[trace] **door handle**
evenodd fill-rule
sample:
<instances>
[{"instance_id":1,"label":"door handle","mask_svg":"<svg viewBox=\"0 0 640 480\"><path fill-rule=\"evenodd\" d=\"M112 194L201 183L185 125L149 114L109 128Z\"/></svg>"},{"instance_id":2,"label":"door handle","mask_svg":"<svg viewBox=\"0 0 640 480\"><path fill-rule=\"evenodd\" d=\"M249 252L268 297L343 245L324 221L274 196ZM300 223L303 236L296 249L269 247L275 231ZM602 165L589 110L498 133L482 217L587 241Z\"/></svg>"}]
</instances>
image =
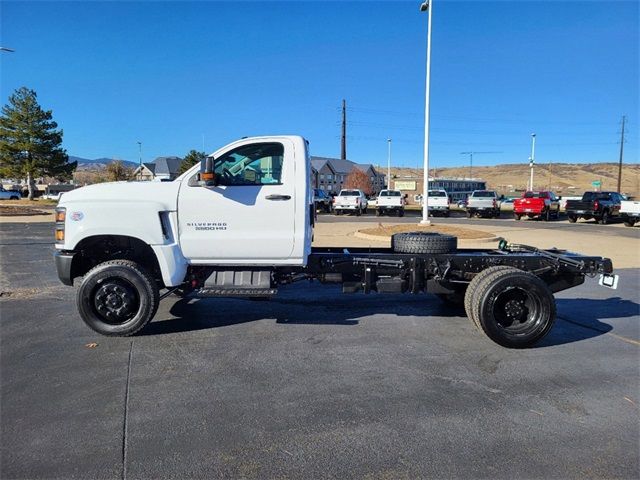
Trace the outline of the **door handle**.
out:
<instances>
[{"instance_id":1,"label":"door handle","mask_svg":"<svg viewBox=\"0 0 640 480\"><path fill-rule=\"evenodd\" d=\"M265 198L268 200L280 201L289 200L291 199L291 195L270 194L272 195L267 195Z\"/></svg>"}]
</instances>

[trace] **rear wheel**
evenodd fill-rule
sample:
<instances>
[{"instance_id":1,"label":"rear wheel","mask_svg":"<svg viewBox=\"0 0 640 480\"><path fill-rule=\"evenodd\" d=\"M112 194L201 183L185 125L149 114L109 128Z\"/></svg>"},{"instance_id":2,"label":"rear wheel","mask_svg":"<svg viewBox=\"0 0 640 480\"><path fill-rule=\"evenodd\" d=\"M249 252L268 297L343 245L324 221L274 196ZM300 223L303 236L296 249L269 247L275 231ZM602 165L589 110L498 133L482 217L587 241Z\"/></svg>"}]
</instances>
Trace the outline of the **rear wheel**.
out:
<instances>
[{"instance_id":1,"label":"rear wheel","mask_svg":"<svg viewBox=\"0 0 640 480\"><path fill-rule=\"evenodd\" d=\"M21 198L15 195L13 196L12 196L8 199L11 200L18 200Z\"/></svg>"},{"instance_id":2,"label":"rear wheel","mask_svg":"<svg viewBox=\"0 0 640 480\"><path fill-rule=\"evenodd\" d=\"M576 223L577 220L577 216L573 215L568 215L568 221L571 223Z\"/></svg>"},{"instance_id":3,"label":"rear wheel","mask_svg":"<svg viewBox=\"0 0 640 480\"><path fill-rule=\"evenodd\" d=\"M85 323L96 332L109 336L124 336L133 335L141 329L152 319L156 312L159 304L159 292L158 287L151 275L141 266L131 260L111 260L98 265L88 272L83 278L77 293L77 304L80 315Z\"/></svg>"},{"instance_id":4,"label":"rear wheel","mask_svg":"<svg viewBox=\"0 0 640 480\"><path fill-rule=\"evenodd\" d=\"M472 216L472 212L468 211L466 212L467 218L471 218Z\"/></svg>"},{"instance_id":5,"label":"rear wheel","mask_svg":"<svg viewBox=\"0 0 640 480\"><path fill-rule=\"evenodd\" d=\"M445 235L429 232L408 232L406 233L400 233L392 235L392 247L394 252L403 253L449 253L454 252L457 248L457 237L449 235Z\"/></svg>"},{"instance_id":6,"label":"rear wheel","mask_svg":"<svg viewBox=\"0 0 640 480\"><path fill-rule=\"evenodd\" d=\"M375 215L378 217L381 216L381 211L380 209L376 209Z\"/></svg>"},{"instance_id":7,"label":"rear wheel","mask_svg":"<svg viewBox=\"0 0 640 480\"><path fill-rule=\"evenodd\" d=\"M608 211L604 211L602 215L599 220L599 223L603 225L605 225L609 223L609 215Z\"/></svg>"},{"instance_id":8,"label":"rear wheel","mask_svg":"<svg viewBox=\"0 0 640 480\"><path fill-rule=\"evenodd\" d=\"M356 215L359 216L361 216L362 212L362 211L359 207L356 211Z\"/></svg>"},{"instance_id":9,"label":"rear wheel","mask_svg":"<svg viewBox=\"0 0 640 480\"><path fill-rule=\"evenodd\" d=\"M478 282L469 307L470 313L487 336L500 345L510 348L525 348L534 344L545 336L553 326L556 314L555 300L551 291L543 281L531 273L509 267L505 269L496 270L485 276Z\"/></svg>"},{"instance_id":10,"label":"rear wheel","mask_svg":"<svg viewBox=\"0 0 640 480\"><path fill-rule=\"evenodd\" d=\"M521 215L519 214L514 214L514 218L516 221L520 221L521 219Z\"/></svg>"},{"instance_id":11,"label":"rear wheel","mask_svg":"<svg viewBox=\"0 0 640 480\"><path fill-rule=\"evenodd\" d=\"M543 213L542 215L544 220L548 222L549 221L551 220L551 216L550 211L549 209L546 209Z\"/></svg>"},{"instance_id":12,"label":"rear wheel","mask_svg":"<svg viewBox=\"0 0 640 480\"><path fill-rule=\"evenodd\" d=\"M624 225L628 227L632 227L635 225L636 221L636 218L626 217L624 221Z\"/></svg>"}]
</instances>

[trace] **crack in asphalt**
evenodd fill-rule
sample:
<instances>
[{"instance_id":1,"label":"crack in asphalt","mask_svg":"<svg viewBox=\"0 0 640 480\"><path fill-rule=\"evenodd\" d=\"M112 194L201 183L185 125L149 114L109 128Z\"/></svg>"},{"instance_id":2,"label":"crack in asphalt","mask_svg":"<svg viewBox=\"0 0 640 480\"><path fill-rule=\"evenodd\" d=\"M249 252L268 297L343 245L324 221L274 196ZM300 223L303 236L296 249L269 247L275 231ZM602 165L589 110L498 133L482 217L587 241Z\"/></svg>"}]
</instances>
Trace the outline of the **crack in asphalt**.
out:
<instances>
[{"instance_id":1,"label":"crack in asphalt","mask_svg":"<svg viewBox=\"0 0 640 480\"><path fill-rule=\"evenodd\" d=\"M127 442L128 424L128 406L130 386L133 346L134 342L131 339L128 358L128 362L126 382L124 405L124 413L122 437L122 480L126 480L127 470L127 460L128 446Z\"/></svg>"}]
</instances>

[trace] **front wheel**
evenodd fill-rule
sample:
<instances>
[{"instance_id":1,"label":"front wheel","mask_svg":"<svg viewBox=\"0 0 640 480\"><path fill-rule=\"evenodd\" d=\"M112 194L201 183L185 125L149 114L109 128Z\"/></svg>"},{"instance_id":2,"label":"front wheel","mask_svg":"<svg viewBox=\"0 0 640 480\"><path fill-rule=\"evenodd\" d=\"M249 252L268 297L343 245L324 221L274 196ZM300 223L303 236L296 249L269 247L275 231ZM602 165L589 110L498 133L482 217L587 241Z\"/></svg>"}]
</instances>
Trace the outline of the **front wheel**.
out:
<instances>
[{"instance_id":1,"label":"front wheel","mask_svg":"<svg viewBox=\"0 0 640 480\"><path fill-rule=\"evenodd\" d=\"M577 216L573 215L569 215L568 217L568 221L571 223L576 223L577 221Z\"/></svg>"},{"instance_id":2,"label":"front wheel","mask_svg":"<svg viewBox=\"0 0 640 480\"><path fill-rule=\"evenodd\" d=\"M534 274L510 267L501 268L497 269L478 279L478 284L473 286L473 297L469 303L467 313L491 340L503 346L510 348L523 348L530 347L544 337L552 329L556 315L556 307L553 295L547 285Z\"/></svg>"},{"instance_id":3,"label":"front wheel","mask_svg":"<svg viewBox=\"0 0 640 480\"><path fill-rule=\"evenodd\" d=\"M514 218L516 221L520 221L521 219L521 215L519 214L514 214Z\"/></svg>"},{"instance_id":4,"label":"front wheel","mask_svg":"<svg viewBox=\"0 0 640 480\"><path fill-rule=\"evenodd\" d=\"M77 292L77 307L83 321L93 330L103 335L110 336L131 336L140 330L152 319L156 312L159 304L159 292L157 284L151 275L141 266L131 260L112 260L100 264L91 270L84 276Z\"/></svg>"},{"instance_id":5,"label":"front wheel","mask_svg":"<svg viewBox=\"0 0 640 480\"><path fill-rule=\"evenodd\" d=\"M626 217L624 221L624 225L627 227L632 227L635 225L636 221L636 218Z\"/></svg>"},{"instance_id":6,"label":"front wheel","mask_svg":"<svg viewBox=\"0 0 640 480\"><path fill-rule=\"evenodd\" d=\"M378 217L382 216L381 215L381 211L380 209L376 209L375 215Z\"/></svg>"}]
</instances>

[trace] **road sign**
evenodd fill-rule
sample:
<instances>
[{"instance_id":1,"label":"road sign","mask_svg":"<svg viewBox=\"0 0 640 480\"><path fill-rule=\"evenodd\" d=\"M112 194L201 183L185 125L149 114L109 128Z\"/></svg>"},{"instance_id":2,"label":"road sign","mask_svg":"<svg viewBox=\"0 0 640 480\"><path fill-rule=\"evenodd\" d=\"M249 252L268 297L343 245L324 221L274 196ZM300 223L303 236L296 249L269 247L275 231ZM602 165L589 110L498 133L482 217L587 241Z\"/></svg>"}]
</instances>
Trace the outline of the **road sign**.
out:
<instances>
[{"instance_id":1,"label":"road sign","mask_svg":"<svg viewBox=\"0 0 640 480\"><path fill-rule=\"evenodd\" d=\"M598 181L593 181L591 182L593 187L597 188L601 187L601 181L597 180Z\"/></svg>"}]
</instances>

